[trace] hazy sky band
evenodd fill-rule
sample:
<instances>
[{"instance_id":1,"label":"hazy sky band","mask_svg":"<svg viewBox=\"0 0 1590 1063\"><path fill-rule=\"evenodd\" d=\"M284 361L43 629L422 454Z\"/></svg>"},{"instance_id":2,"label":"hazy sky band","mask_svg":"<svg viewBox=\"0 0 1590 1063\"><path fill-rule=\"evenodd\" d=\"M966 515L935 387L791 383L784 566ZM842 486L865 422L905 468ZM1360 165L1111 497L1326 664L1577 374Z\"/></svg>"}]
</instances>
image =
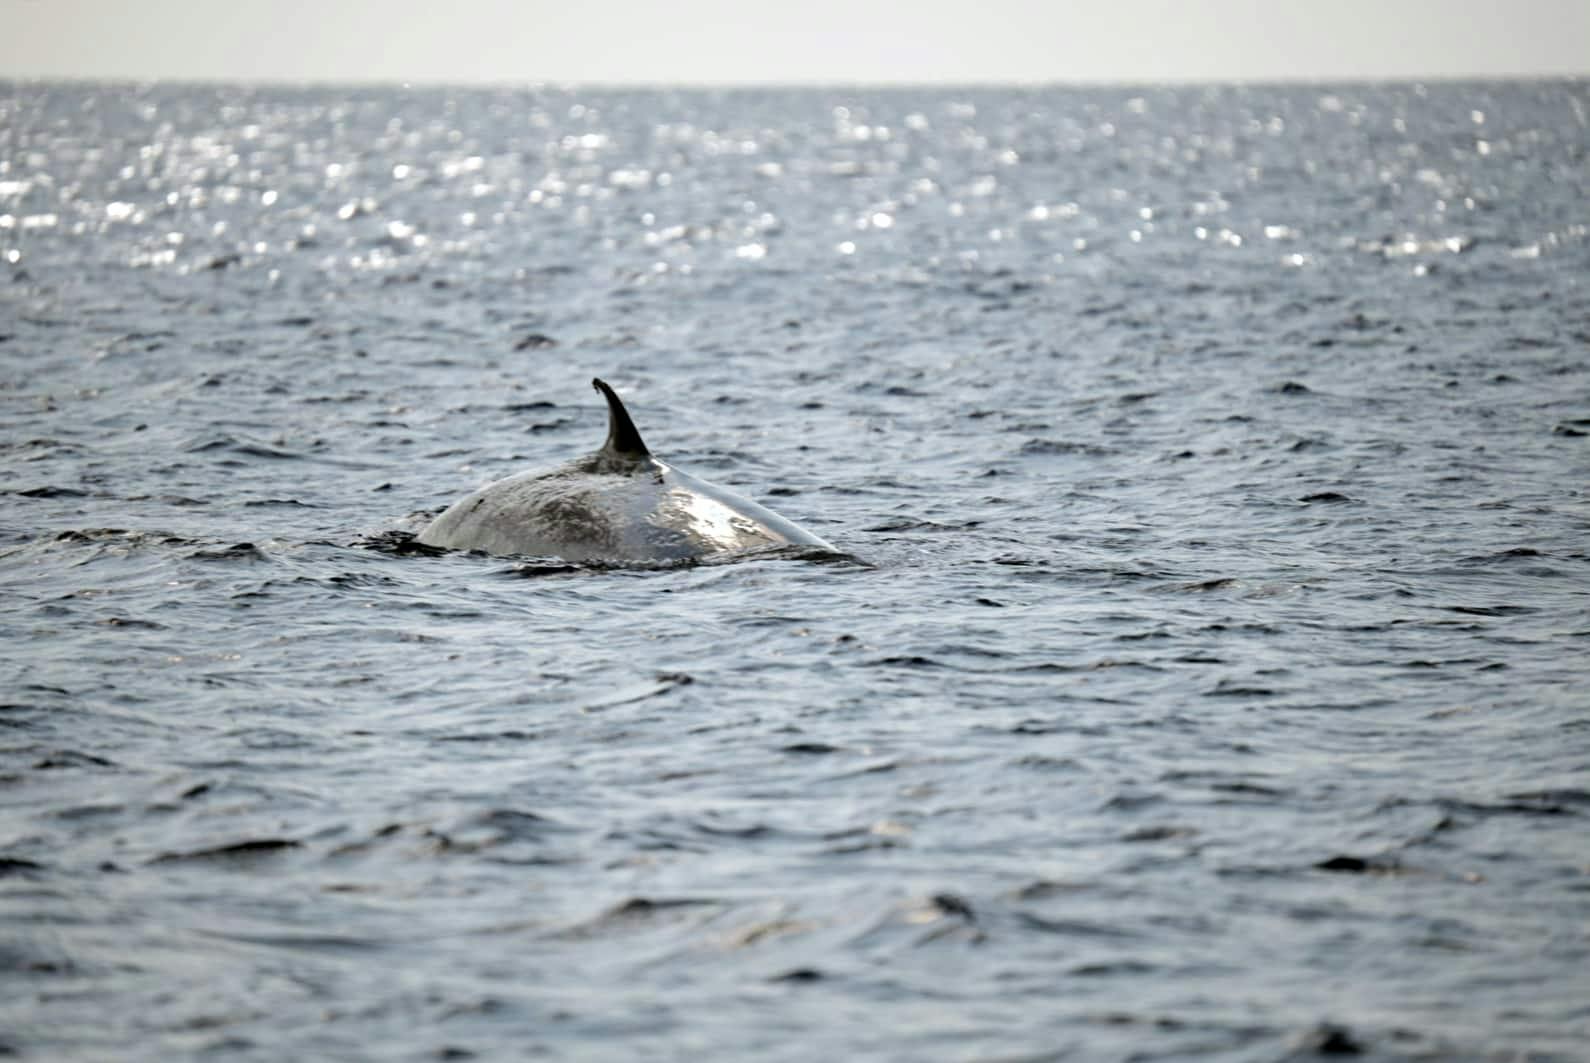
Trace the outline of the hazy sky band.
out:
<instances>
[{"instance_id":1,"label":"hazy sky band","mask_svg":"<svg viewBox=\"0 0 1590 1063\"><path fill-rule=\"evenodd\" d=\"M612 2L417 2L413 0L141 0L0 0L0 76L258 81L484 83L569 82L618 84L1250 81L1579 75L1590 73L1590 3L1585 0L1512 0L1506 3L1427 0L1201 0L1124 0L1038 3L988 0L869 4L863 0Z\"/></svg>"}]
</instances>

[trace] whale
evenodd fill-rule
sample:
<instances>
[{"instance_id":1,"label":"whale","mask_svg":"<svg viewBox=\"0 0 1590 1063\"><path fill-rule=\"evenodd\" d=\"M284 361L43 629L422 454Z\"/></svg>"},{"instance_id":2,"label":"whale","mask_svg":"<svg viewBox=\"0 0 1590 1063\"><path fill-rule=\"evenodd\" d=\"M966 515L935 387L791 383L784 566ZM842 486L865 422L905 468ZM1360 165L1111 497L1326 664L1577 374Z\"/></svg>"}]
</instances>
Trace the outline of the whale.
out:
<instances>
[{"instance_id":1,"label":"whale","mask_svg":"<svg viewBox=\"0 0 1590 1063\"><path fill-rule=\"evenodd\" d=\"M526 471L495 481L456 501L432 520L416 538L425 546L502 556L525 555L559 558L571 562L673 562L722 557L788 548L837 553L824 539L739 494L693 476L653 456L615 390L601 379L593 379L592 386L606 398L609 418L607 438L599 450L551 469Z\"/></svg>"}]
</instances>

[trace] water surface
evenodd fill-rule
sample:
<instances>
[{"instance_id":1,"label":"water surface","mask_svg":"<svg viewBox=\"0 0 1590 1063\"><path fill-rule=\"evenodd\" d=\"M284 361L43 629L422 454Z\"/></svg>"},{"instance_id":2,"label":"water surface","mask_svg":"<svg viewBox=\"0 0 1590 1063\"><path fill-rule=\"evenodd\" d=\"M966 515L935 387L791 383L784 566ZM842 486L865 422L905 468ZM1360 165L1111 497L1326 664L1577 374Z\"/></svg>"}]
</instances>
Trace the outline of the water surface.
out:
<instances>
[{"instance_id":1,"label":"water surface","mask_svg":"<svg viewBox=\"0 0 1590 1063\"><path fill-rule=\"evenodd\" d=\"M1435 85L892 91L619 92L0 85L0 626L6 646L0 728L0 1047L36 1059L557 1058L1280 1060L1354 1051L1368 1059L1576 1060L1590 1035L1590 501L1590 171L1583 81ZM654 453L778 509L854 557L637 570L414 551L406 535L481 482L593 450L606 426L593 375L618 385Z\"/></svg>"}]
</instances>

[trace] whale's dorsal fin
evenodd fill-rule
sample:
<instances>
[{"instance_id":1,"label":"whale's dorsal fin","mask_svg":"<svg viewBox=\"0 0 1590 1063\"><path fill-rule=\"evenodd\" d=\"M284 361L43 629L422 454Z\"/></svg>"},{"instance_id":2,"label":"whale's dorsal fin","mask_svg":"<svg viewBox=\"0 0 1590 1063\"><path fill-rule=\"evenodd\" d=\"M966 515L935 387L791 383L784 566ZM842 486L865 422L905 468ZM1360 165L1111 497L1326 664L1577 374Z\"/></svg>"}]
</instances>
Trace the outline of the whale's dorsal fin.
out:
<instances>
[{"instance_id":1,"label":"whale's dorsal fin","mask_svg":"<svg viewBox=\"0 0 1590 1063\"><path fill-rule=\"evenodd\" d=\"M649 457L649 451L620 399L610 386L600 379L592 379L593 387L604 395L608 404L610 418L608 435L601 452L632 459Z\"/></svg>"}]
</instances>

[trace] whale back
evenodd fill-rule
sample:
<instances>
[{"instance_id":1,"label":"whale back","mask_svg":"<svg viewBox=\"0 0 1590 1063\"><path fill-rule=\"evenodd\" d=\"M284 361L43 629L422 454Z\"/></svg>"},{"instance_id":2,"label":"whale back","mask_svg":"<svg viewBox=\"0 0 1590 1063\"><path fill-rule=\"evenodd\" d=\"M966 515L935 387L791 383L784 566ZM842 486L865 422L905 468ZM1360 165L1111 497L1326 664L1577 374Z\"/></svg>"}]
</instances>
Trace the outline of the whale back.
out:
<instances>
[{"instance_id":1,"label":"whale back","mask_svg":"<svg viewBox=\"0 0 1590 1063\"><path fill-rule=\"evenodd\" d=\"M780 546L799 546L833 550L823 539L737 493L697 478L652 457L619 397L599 378L592 385L608 399L609 435L599 451L550 470L520 473L492 483L453 504L424 529L418 539L427 545L505 555L555 556L572 561L673 561Z\"/></svg>"}]
</instances>

